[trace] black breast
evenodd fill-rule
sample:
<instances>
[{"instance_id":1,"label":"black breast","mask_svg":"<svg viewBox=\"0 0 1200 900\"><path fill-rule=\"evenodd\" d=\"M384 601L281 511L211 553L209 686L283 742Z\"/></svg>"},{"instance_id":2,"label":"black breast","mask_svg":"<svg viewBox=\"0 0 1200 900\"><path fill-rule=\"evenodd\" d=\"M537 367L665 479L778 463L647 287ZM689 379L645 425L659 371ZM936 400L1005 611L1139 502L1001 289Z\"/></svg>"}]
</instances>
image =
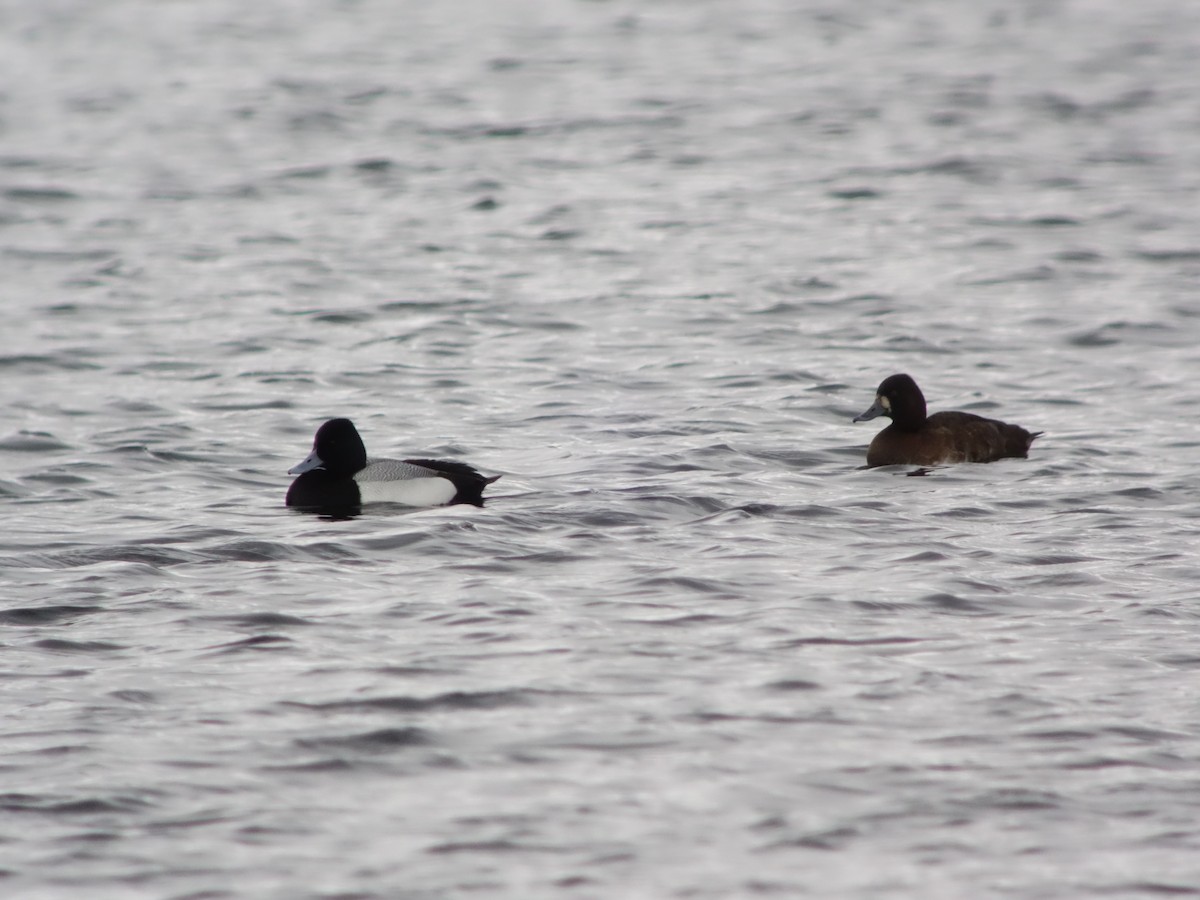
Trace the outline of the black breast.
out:
<instances>
[{"instance_id":1,"label":"black breast","mask_svg":"<svg viewBox=\"0 0 1200 900\"><path fill-rule=\"evenodd\" d=\"M352 507L361 505L361 496L356 482L351 478L343 476L335 476L323 470L314 470L300 475L293 481L288 490L285 501L288 507Z\"/></svg>"}]
</instances>

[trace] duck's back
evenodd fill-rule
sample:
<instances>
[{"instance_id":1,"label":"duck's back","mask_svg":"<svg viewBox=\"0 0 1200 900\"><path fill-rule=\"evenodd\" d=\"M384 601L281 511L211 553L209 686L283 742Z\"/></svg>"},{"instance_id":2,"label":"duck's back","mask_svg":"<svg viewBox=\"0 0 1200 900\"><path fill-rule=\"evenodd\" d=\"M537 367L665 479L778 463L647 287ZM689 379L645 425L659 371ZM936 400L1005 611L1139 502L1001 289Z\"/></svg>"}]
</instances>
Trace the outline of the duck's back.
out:
<instances>
[{"instance_id":1,"label":"duck's back","mask_svg":"<svg viewBox=\"0 0 1200 900\"><path fill-rule=\"evenodd\" d=\"M963 462L988 462L1010 457L1026 458L1030 445L1039 433L1032 433L1019 426L965 412L947 411L930 415L917 431L903 431L893 424L876 435L868 450L867 462L869 466L904 464L927 466Z\"/></svg>"}]
</instances>

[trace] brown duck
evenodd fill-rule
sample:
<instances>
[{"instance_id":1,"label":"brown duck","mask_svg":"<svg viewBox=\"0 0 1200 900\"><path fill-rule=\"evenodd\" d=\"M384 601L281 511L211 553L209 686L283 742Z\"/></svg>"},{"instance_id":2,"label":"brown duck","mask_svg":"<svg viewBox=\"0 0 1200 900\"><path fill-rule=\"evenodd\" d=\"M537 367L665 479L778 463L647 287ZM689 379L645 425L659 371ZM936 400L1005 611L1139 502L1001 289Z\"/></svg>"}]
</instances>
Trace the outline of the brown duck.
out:
<instances>
[{"instance_id":1,"label":"brown duck","mask_svg":"<svg viewBox=\"0 0 1200 900\"><path fill-rule=\"evenodd\" d=\"M926 466L963 462L987 462L1010 457L1026 458L1031 444L1042 432L1030 432L1020 426L959 411L938 412L927 416L925 398L915 381L908 374L896 374L887 378L879 385L873 405L852 421L865 421L881 416L891 417L891 423L874 437L867 451L867 465L871 467L898 464Z\"/></svg>"}]
</instances>

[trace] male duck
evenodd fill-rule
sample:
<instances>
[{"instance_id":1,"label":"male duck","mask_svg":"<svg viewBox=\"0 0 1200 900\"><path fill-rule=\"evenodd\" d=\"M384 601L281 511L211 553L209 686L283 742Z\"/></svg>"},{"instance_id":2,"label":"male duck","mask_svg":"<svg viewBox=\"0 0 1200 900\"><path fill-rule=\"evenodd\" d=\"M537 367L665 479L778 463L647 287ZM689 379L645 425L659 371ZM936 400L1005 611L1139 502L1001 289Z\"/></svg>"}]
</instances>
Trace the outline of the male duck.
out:
<instances>
[{"instance_id":1,"label":"male duck","mask_svg":"<svg viewBox=\"0 0 1200 900\"><path fill-rule=\"evenodd\" d=\"M391 459L368 460L363 442L352 422L344 417L327 420L316 432L313 449L306 459L288 471L296 476L285 497L288 507L353 508L369 502L391 502L417 507L427 507L460 504L483 505L482 490L501 476L485 477L465 463L422 459L397 460Z\"/></svg>"},{"instance_id":2,"label":"male duck","mask_svg":"<svg viewBox=\"0 0 1200 900\"><path fill-rule=\"evenodd\" d=\"M866 421L881 415L892 418L891 424L875 436L867 450L867 463L869 467L899 464L926 466L962 462L988 462L1009 457L1027 457L1031 444L1042 432L1031 433L1022 427L964 412L948 411L926 416L926 401L916 382L908 374L896 374L885 379L878 387L874 404L862 414L854 418L854 422Z\"/></svg>"}]
</instances>

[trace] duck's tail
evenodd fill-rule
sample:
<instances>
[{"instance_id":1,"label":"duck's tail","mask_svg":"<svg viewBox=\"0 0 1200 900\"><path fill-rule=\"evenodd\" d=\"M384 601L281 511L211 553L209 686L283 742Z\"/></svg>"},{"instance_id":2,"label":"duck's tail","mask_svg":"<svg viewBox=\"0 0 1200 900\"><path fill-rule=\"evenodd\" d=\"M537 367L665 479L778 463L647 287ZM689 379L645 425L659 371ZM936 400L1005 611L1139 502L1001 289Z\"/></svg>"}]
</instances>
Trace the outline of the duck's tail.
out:
<instances>
[{"instance_id":1,"label":"duck's tail","mask_svg":"<svg viewBox=\"0 0 1200 900\"><path fill-rule=\"evenodd\" d=\"M404 461L433 470L443 477L451 481L456 486L456 494L447 505L460 504L467 504L483 507L484 501L482 494L485 487L499 479L500 475L489 477L484 476L471 466L465 463L450 461L422 459L413 459Z\"/></svg>"}]
</instances>

